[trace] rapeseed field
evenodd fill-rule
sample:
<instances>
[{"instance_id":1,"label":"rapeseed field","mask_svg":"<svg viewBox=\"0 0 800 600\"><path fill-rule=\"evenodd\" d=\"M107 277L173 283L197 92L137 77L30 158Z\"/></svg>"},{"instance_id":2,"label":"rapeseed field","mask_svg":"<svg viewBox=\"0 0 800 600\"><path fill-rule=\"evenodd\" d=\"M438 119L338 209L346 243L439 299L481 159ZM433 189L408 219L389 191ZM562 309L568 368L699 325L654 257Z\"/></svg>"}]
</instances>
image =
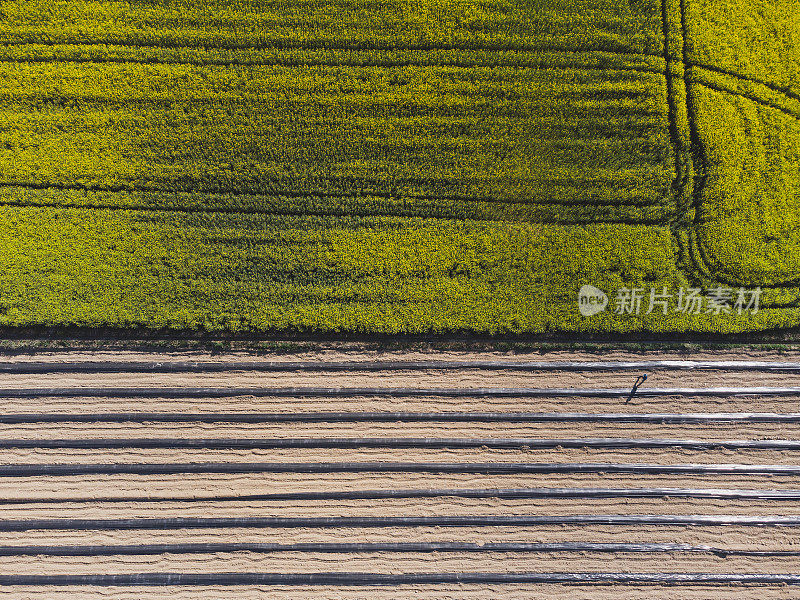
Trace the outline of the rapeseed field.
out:
<instances>
[{"instance_id":1,"label":"rapeseed field","mask_svg":"<svg viewBox=\"0 0 800 600\"><path fill-rule=\"evenodd\" d=\"M503 334L560 331L743 331L800 325L800 7L795 0L395 0L72 1L12 0L0 6L0 325L56 325L382 333L466 331ZM584 285L606 292L609 304L595 315L580 314L578 299ZM717 300L686 311L686 289ZM758 309L742 311L737 299L758 289Z\"/></svg>"}]
</instances>

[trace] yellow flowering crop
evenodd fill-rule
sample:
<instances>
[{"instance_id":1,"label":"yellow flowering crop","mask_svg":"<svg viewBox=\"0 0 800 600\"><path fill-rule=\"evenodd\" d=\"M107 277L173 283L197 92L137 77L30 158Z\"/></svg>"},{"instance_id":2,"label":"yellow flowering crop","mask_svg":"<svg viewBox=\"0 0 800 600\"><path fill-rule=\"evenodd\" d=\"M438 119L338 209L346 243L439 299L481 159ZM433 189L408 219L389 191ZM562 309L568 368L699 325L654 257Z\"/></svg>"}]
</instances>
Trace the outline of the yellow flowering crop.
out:
<instances>
[{"instance_id":1,"label":"yellow flowering crop","mask_svg":"<svg viewBox=\"0 0 800 600\"><path fill-rule=\"evenodd\" d=\"M800 24L796 0L392 0L377 4L360 0L50 1L8 0L0 9L0 324L374 332L737 331L796 325L800 268ZM720 286L764 288L762 311L746 316L671 313L578 315L576 293L585 283L606 290Z\"/></svg>"}]
</instances>

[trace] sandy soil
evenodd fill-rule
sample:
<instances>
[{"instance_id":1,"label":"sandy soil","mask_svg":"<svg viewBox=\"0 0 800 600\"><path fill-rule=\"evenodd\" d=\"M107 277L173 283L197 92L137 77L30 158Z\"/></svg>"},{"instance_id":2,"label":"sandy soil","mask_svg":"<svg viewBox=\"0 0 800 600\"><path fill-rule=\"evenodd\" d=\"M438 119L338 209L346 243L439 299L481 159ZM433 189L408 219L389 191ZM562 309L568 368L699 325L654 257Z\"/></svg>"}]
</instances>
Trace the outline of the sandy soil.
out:
<instances>
[{"instance_id":1,"label":"sandy soil","mask_svg":"<svg viewBox=\"0 0 800 600\"><path fill-rule=\"evenodd\" d=\"M82 518L417 516L618 514L625 515L735 515L759 517L800 515L800 501L676 498L474 499L449 496L377 500L213 500L217 496L303 491L565 487L658 488L800 489L800 476L576 473L500 474L376 473L283 473L0 477L0 523L13 519ZM2 574L367 571L379 573L485 571L797 573L800 558L669 553L354 553L348 554L235 552L231 553L84 557L4 556ZM464 527L121 530L0 531L0 545L86 545L231 542L385 542L396 541L637 542L701 544L736 550L800 550L800 527L629 525L553 525L517 527ZM667 438L709 440L800 439L800 424L750 423L648 424L626 423L178 423L126 422L0 424L0 439L219 438L417 437L422 438ZM635 398L629 405L616 398L441 398L291 398L234 396L216 399L124 398L4 398L3 413L200 412L306 412L321 411L675 413L757 412L800 413L800 398L793 396ZM86 464L222 462L505 462L800 465L800 450L586 449L483 449L279 449L259 450L97 449L0 449L0 464ZM569 587L553 585L441 585L394 588L281 587L185 588L0 587L0 598L139 599L305 598L310 599L518 599L535 598L737 600L757 595L764 600L799 597L800 590L791 587L635 586ZM223 373L197 374L0 374L0 388L155 386L266 386L474 388L479 387L587 388L629 388L638 372L533 372L457 371ZM259 356L248 354L225 356L196 353L57 353L0 357L0 361L60 361L273 360L277 361L440 360L759 360L800 361L800 356L752 351L654 354L561 352L522 356L464 353L362 353L327 351L318 354ZM649 372L648 387L704 388L730 386L800 387L800 375L659 369Z\"/></svg>"},{"instance_id":2,"label":"sandy soil","mask_svg":"<svg viewBox=\"0 0 800 600\"><path fill-rule=\"evenodd\" d=\"M202 573L241 572L303 573L324 572L413 573L483 572L500 573L527 572L557 572L564 569L564 560L569 558L569 570L579 572L621 572L631 570L632 563L636 564L635 572L788 573L797 567L797 557L745 557L737 556L721 558L709 555L619 553L615 554L582 553L576 559L562 553L498 553L490 552L470 553L444 552L424 554L395 553L353 554L343 561L340 555L308 552L287 552L268 554L238 552L231 553L184 555L86 557L3 557L3 573L7 575L52 572L67 574L167 572Z\"/></svg>"},{"instance_id":3,"label":"sandy soil","mask_svg":"<svg viewBox=\"0 0 800 600\"><path fill-rule=\"evenodd\" d=\"M296 500L289 503L282 501L213 502L105 503L101 502L81 503L47 503L19 506L3 506L2 519L80 519L159 518L182 517L202 518L211 517L233 518L242 517L364 517L399 516L518 515L624 514L639 515L643 514L772 515L799 515L800 511L797 501L784 501L663 498L653 499L486 499L456 498L426 498L420 499L342 500Z\"/></svg>"},{"instance_id":4,"label":"sandy soil","mask_svg":"<svg viewBox=\"0 0 800 600\"><path fill-rule=\"evenodd\" d=\"M350 527L324 529L316 528L266 529L240 528L180 529L166 531L156 530L94 530L80 531L56 530L33 530L22 532L3 532L0 543L10 545L112 545L135 544L218 543L235 541L243 543L373 543L406 541L429 542L464 542L475 543L506 542L555 543L567 542L626 543L674 543L711 546L721 548L762 551L793 550L800 548L800 538L794 528L766 528L746 525L700 526L666 525L657 527L630 525L540 525L536 526L500 526L467 528L451 527L366 528ZM564 561L571 557L565 554Z\"/></svg>"},{"instance_id":5,"label":"sandy soil","mask_svg":"<svg viewBox=\"0 0 800 600\"><path fill-rule=\"evenodd\" d=\"M495 370L485 371L471 369L459 371L317 372L275 372L173 373L36 374L32 375L0 374L0 388L43 387L155 385L212 386L290 386L351 387L383 386L400 387L483 387L630 387L639 371L605 372L524 372ZM628 352L620 351L597 353L562 351L534 354L451 352L340 352L329 350L317 353L258 355L245 353L213 354L200 352L158 353L124 351L116 352L44 352L33 355L18 354L0 355L1 362L85 362L98 361L135 362L204 361L221 363L226 361L321 362L398 361L475 361L486 360L515 362L538 361L631 361L654 360L730 361L734 360L800 362L800 352L783 352L779 354L756 350L731 350L694 352ZM800 386L800 374L749 373L657 369L649 371L648 387L787 386Z\"/></svg>"},{"instance_id":6,"label":"sandy soil","mask_svg":"<svg viewBox=\"0 0 800 600\"><path fill-rule=\"evenodd\" d=\"M453 388L476 388L486 386L490 380L492 387L567 388L617 388L630 389L637 376L643 372L648 373L648 380L641 390L649 388L726 387L757 386L770 387L800 387L800 373L785 373L733 372L713 370L687 370L643 369L617 372L592 371L582 372L487 370L449 371L445 370L397 371L338 371L324 372L290 371L262 372L243 371L196 373L93 373L0 374L0 387L8 389L35 387L91 387L100 384L111 387L148 386L225 387L233 386L250 387L281 387L286 386L335 388L386 387Z\"/></svg>"},{"instance_id":7,"label":"sandy soil","mask_svg":"<svg viewBox=\"0 0 800 600\"><path fill-rule=\"evenodd\" d=\"M560 600L566 598L573 600L752 600L755 596L762 600L796 600L796 590L790 587L760 587L741 586L726 588L713 588L698 586L667 587L637 586L606 586L587 588L558 585L539 585L513 586L495 585L459 585L382 587L334 588L328 586L274 587L270 588L254 586L188 588L176 587L167 590L143 587L117 588L58 587L54 588L39 588L31 587L0 589L0 598L12 600L106 600L110 598L121 600L151 600L168 598L174 600L284 600L288 598L295 600L407 600L411 598L422 600Z\"/></svg>"},{"instance_id":8,"label":"sandy soil","mask_svg":"<svg viewBox=\"0 0 800 600\"><path fill-rule=\"evenodd\" d=\"M261 361L285 362L312 361L332 362L337 361L362 361L385 360L410 361L433 360L450 361L489 360L530 361L667 360L757 360L791 362L800 362L800 350L783 350L779 352L751 347L728 349L664 350L657 349L629 351L624 349L614 350L605 349L597 352L568 350L550 350L543 352L520 353L499 351L411 350L367 350L343 347L287 353L257 352L213 352L193 350L172 351L168 350L155 352L122 349L112 350L84 350L68 351L38 350L27 353L15 352L4 354L3 362L64 362L112 360L116 362L155 361Z\"/></svg>"}]
</instances>

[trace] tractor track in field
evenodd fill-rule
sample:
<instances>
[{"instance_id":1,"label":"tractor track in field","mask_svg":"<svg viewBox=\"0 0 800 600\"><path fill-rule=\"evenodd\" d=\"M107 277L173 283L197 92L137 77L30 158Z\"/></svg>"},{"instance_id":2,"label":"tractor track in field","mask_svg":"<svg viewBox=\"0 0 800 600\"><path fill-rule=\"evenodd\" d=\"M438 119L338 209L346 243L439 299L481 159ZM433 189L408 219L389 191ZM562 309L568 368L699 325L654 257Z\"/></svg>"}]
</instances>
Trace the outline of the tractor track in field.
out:
<instances>
[{"instance_id":1,"label":"tractor track in field","mask_svg":"<svg viewBox=\"0 0 800 600\"><path fill-rule=\"evenodd\" d=\"M278 216L347 217L353 216L351 212L341 211L278 211L258 210L198 209L179 207L164 208L140 206L93 205L60 203L56 204L23 202L0 202L0 206L23 208L46 208L68 210L92 210L125 211L147 213L210 214ZM407 214L398 211L394 212L364 211L357 216L368 218L376 217L399 218L438 221L479 222L494 223L525 222L549 224L584 225L595 223L618 223L632 225L647 225L656 226L664 224L662 219L653 219L614 217L613 219L553 218L520 219L515 217L501 218L451 216ZM543 203L539 204L529 203L528 206L562 207L567 210L587 206L597 206L616 208L619 204L589 204ZM648 208L641 205L627 205L633 208Z\"/></svg>"},{"instance_id":2,"label":"tractor track in field","mask_svg":"<svg viewBox=\"0 0 800 600\"><path fill-rule=\"evenodd\" d=\"M177 190L143 187L107 186L83 186L78 184L17 182L0 182L0 187L39 190L81 191L86 192L163 194L216 196L279 198L344 198L362 199L377 198L389 200L396 200L404 198L412 200L516 205L529 206L562 206L566 208L572 208L584 206L619 206L648 208L664 206L658 202L620 202L588 200L580 203L565 201L538 201L489 197L455 196L441 196L417 194L392 194L387 192L369 191L346 193L342 192L302 191L285 189L266 192L231 190L205 191ZM61 208L116 209L182 212L210 212L256 214L260 213L269 214L267 210L227 209L223 207L214 208L174 207L165 208L142 205L125 206L121 205L69 204L19 203L20 206L37 206Z\"/></svg>"},{"instance_id":3,"label":"tractor track in field","mask_svg":"<svg viewBox=\"0 0 800 600\"><path fill-rule=\"evenodd\" d=\"M544 68L614 71L631 71L658 74L663 73L661 69L639 65L631 65L619 64L612 67L601 65L581 63L567 63L551 64L540 60L505 62L458 61L410 60L369 60L365 59L358 61L309 59L305 60L275 58L270 60L239 59L219 60L202 59L194 60L173 60L162 58L139 59L132 57L13 57L0 57L0 63L34 64L39 63L114 64L171 65L180 66L184 65L216 67L245 66L271 66L304 67L320 66L366 68L434 67L471 68L494 68L498 67L517 69ZM622 53L594 50L546 50L540 52L549 54L560 53L567 55L587 53L599 53L612 56L636 56L657 58L657 55L641 53ZM513 49L496 52L521 52ZM481 48L468 51L482 52Z\"/></svg>"},{"instance_id":4,"label":"tractor track in field","mask_svg":"<svg viewBox=\"0 0 800 600\"><path fill-rule=\"evenodd\" d=\"M789 89L766 80L742 74L735 71L712 65L705 63L689 60L685 66L692 68L697 68L733 77L740 80L760 85L779 93L789 99L800 101L800 94L793 92Z\"/></svg>"},{"instance_id":5,"label":"tractor track in field","mask_svg":"<svg viewBox=\"0 0 800 600\"><path fill-rule=\"evenodd\" d=\"M96 46L138 49L167 50L185 49L190 50L230 51L245 50L300 50L313 51L336 50L372 52L377 51L441 51L454 50L461 51L555 53L573 54L594 52L611 55L642 57L659 57L659 54L642 52L628 48L620 47L611 49L600 47L571 48L563 46L539 44L525 45L501 43L482 45L478 44L433 42L402 44L388 42L380 43L367 41L363 42L340 42L326 40L310 43L299 40L284 39L279 42L254 44L221 44L205 43L201 45L176 43L170 44L154 44L134 43L111 39L87 41L74 40L68 42L36 38L29 41L18 41L0 40L0 44L6 47L31 45L54 46Z\"/></svg>"},{"instance_id":6,"label":"tractor track in field","mask_svg":"<svg viewBox=\"0 0 800 600\"><path fill-rule=\"evenodd\" d=\"M761 105L781 112L791 117L796 120L800 120L800 113L791 110L763 99L756 95L729 89L723 86L705 81L696 77L691 81L696 84L718 92L746 99L757 103Z\"/></svg>"}]
</instances>

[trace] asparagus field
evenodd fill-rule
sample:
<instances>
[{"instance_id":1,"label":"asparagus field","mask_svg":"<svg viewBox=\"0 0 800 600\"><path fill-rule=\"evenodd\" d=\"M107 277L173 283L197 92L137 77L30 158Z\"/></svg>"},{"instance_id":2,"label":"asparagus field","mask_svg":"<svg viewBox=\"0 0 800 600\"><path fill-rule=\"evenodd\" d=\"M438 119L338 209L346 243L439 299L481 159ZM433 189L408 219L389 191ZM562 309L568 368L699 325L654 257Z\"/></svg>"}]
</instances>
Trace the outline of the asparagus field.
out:
<instances>
[{"instance_id":1,"label":"asparagus field","mask_svg":"<svg viewBox=\"0 0 800 600\"><path fill-rule=\"evenodd\" d=\"M145 0L124 2L13 0L0 5L0 324L375 332L740 331L799 325L800 245L800 21L795 0L463 0L205 1ZM608 309L588 317L579 313L578 290L588 284L608 294ZM686 288L729 301L726 305L680 310ZM736 293L759 289L758 310L742 311ZM621 304L626 290L641 290L642 304ZM654 306L652 289L678 303Z\"/></svg>"},{"instance_id":2,"label":"asparagus field","mask_svg":"<svg viewBox=\"0 0 800 600\"><path fill-rule=\"evenodd\" d=\"M3 355L0 365L0 391L5 403L0 419L0 599L5 600L408 600L783 600L798 598L800 549L800 352L668 352L550 353L513 357L503 353L369 352L351 348L294 354L106 351ZM649 381L631 395L630 380L645 370Z\"/></svg>"}]
</instances>

